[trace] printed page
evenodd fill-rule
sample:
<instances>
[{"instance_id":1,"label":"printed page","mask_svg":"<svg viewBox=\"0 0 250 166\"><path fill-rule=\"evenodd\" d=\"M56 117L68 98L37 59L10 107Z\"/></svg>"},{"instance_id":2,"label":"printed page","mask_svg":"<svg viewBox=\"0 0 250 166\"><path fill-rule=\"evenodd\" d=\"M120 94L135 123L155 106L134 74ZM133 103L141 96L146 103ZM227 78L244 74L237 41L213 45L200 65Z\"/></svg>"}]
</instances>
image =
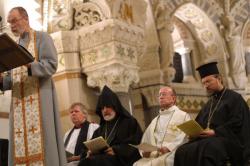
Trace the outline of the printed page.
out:
<instances>
[{"instance_id":1,"label":"printed page","mask_svg":"<svg viewBox=\"0 0 250 166\"><path fill-rule=\"evenodd\" d=\"M100 137L95 138L87 141L83 142L88 149L93 153L97 153L109 147L108 143L107 143L105 139L104 141L104 138L100 136Z\"/></svg>"},{"instance_id":2,"label":"printed page","mask_svg":"<svg viewBox=\"0 0 250 166\"><path fill-rule=\"evenodd\" d=\"M190 120L188 121L183 123L177 126L179 129L183 131L183 132L189 136L194 137L194 136L198 136L204 129L194 120Z\"/></svg>"},{"instance_id":3,"label":"printed page","mask_svg":"<svg viewBox=\"0 0 250 166\"><path fill-rule=\"evenodd\" d=\"M129 144L132 146L136 148L145 152L148 152L157 151L158 147L150 144L144 143L140 143L142 144L136 145Z\"/></svg>"}]
</instances>

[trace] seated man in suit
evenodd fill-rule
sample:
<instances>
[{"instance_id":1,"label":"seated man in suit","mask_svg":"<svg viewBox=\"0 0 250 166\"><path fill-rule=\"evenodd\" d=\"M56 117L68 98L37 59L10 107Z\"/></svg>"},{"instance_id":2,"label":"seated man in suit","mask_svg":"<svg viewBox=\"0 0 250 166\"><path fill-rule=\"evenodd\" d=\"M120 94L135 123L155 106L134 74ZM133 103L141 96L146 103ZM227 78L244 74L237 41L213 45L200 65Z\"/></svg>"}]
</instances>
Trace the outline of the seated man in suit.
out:
<instances>
[{"instance_id":1,"label":"seated man in suit","mask_svg":"<svg viewBox=\"0 0 250 166\"><path fill-rule=\"evenodd\" d=\"M140 158L140 155L137 149L128 144L139 144L142 136L142 131L136 119L132 117L129 113L121 104L119 99L117 95L113 92L106 86L105 86L102 91L101 95L99 96L98 103L96 108L96 112L100 118L100 127L94 132L93 137L94 138L101 136L104 138L109 145L109 147L99 152L94 154L88 151L88 155L82 155L79 165L80 166L132 166L134 162Z\"/></svg>"},{"instance_id":2,"label":"seated man in suit","mask_svg":"<svg viewBox=\"0 0 250 166\"><path fill-rule=\"evenodd\" d=\"M91 123L87 121L88 113L85 106L81 103L73 103L70 108L69 111L71 120L74 125L74 127L65 134L64 138L64 142L65 148L67 155L68 166L78 165L80 159L80 155L85 148L86 148L83 143L85 141L91 139L92 136L94 132L99 126L98 124Z\"/></svg>"}]
</instances>

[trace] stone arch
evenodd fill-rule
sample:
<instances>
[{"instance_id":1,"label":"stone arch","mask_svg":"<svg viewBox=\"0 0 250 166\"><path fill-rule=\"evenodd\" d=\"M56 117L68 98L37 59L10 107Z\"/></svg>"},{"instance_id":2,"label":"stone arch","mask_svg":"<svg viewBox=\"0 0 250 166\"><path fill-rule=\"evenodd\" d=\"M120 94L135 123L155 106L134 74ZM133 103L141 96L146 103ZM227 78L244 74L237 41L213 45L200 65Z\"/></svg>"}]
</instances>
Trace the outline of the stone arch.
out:
<instances>
[{"instance_id":1,"label":"stone arch","mask_svg":"<svg viewBox=\"0 0 250 166\"><path fill-rule=\"evenodd\" d=\"M179 7L189 3L191 3L195 5L203 11L212 21L217 22L219 17L223 12L223 8L214 0L205 1L203 0L191 0L187 2L186 0L172 0L167 3L168 7L171 12L172 15L174 15L176 11Z\"/></svg>"},{"instance_id":2,"label":"stone arch","mask_svg":"<svg viewBox=\"0 0 250 166\"><path fill-rule=\"evenodd\" d=\"M250 79L250 20L247 20L243 27L242 35L243 43L244 50L245 54L246 66L246 73L249 81Z\"/></svg>"},{"instance_id":3,"label":"stone arch","mask_svg":"<svg viewBox=\"0 0 250 166\"><path fill-rule=\"evenodd\" d=\"M245 23L243 27L242 33L243 39L243 45L245 48L246 52L250 52L250 20L248 19Z\"/></svg>"},{"instance_id":4,"label":"stone arch","mask_svg":"<svg viewBox=\"0 0 250 166\"><path fill-rule=\"evenodd\" d=\"M211 18L211 14L209 18L209 16L197 6L193 3L184 3L176 9L173 14L175 16L183 22L190 31L192 34L193 38L194 38L199 50L199 54L195 57L198 60L193 63L194 67L196 67L203 63L205 63L209 61L213 61L215 60L219 62L219 66L222 73L224 75L228 76L228 63L227 65L228 56L226 50L220 49L221 48L225 48L222 37L221 37L216 25Z\"/></svg>"},{"instance_id":5,"label":"stone arch","mask_svg":"<svg viewBox=\"0 0 250 166\"><path fill-rule=\"evenodd\" d=\"M232 4L230 5L232 5L231 12L234 17L234 19L236 22L236 24L241 25L239 26L244 27L244 25L247 19L249 19L250 7L250 2L246 0L234 0Z\"/></svg>"},{"instance_id":6,"label":"stone arch","mask_svg":"<svg viewBox=\"0 0 250 166\"><path fill-rule=\"evenodd\" d=\"M183 67L183 75L184 77L182 82L189 83L193 82L195 81L194 76L194 68L192 64L194 64L193 60L194 61L195 60L193 57L197 51L197 47L195 45L195 41L191 33L185 23L176 17L174 17L174 23L175 29L172 35L174 42L174 49L177 53L181 54L181 58L182 58L181 62Z\"/></svg>"}]
</instances>

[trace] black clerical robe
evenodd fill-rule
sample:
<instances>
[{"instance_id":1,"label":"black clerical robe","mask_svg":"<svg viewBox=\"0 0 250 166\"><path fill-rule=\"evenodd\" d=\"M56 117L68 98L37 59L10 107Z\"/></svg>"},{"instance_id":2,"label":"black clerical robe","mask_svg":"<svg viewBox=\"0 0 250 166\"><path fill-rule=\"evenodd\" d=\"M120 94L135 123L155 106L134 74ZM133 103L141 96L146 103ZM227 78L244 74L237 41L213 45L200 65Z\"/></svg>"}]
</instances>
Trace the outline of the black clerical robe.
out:
<instances>
[{"instance_id":1,"label":"black clerical robe","mask_svg":"<svg viewBox=\"0 0 250 166\"><path fill-rule=\"evenodd\" d=\"M115 156L111 156L104 153L96 154L89 158L81 160L79 165L82 166L100 166L98 165L107 166L132 166L132 164L140 158L140 155L137 149L129 145L130 144L139 144L142 136L142 132L140 127L136 120L132 118L121 118L117 119L117 118L110 122L106 123L105 124L100 126L100 128L95 131L93 135L93 139L97 137L102 136L103 138L108 137L107 143L112 147L112 148L115 153ZM116 125L115 127L115 123L117 123Z\"/></svg>"},{"instance_id":2,"label":"black clerical robe","mask_svg":"<svg viewBox=\"0 0 250 166\"><path fill-rule=\"evenodd\" d=\"M142 135L142 131L136 119L130 115L128 111L122 106L118 97L113 91L106 86L104 87L101 94L98 99L96 110L97 115L100 117L100 126L94 133L92 138L95 138L101 136L107 140L107 142L114 151L115 155L107 155L106 153L102 152L98 154L95 154L88 158L86 158L83 154L80 161L79 166L101 166L99 165L106 166L132 166L134 162L140 158L140 155L137 149L128 144L139 144L141 140ZM103 117L101 112L104 107L109 107L113 109L116 113L116 117L110 121L105 121Z\"/></svg>"},{"instance_id":3,"label":"black clerical robe","mask_svg":"<svg viewBox=\"0 0 250 166\"><path fill-rule=\"evenodd\" d=\"M244 100L241 95L231 90L227 89L222 97L221 96L223 91L213 95L213 104L211 109L211 105L212 99L210 99L197 116L196 121L204 128L208 127L207 126L210 108L212 112L216 106L217 105L217 108L212 116L210 124L210 128L214 130L216 135L212 137L206 138L197 138L179 147L176 152L175 157L174 166L184 166L188 165L197 166L220 166L224 165L226 161L230 158L231 166L243 166L249 158L250 124L250 120L249 109L247 104ZM217 104L217 103L221 97L221 101Z\"/></svg>"},{"instance_id":4,"label":"black clerical robe","mask_svg":"<svg viewBox=\"0 0 250 166\"><path fill-rule=\"evenodd\" d=\"M82 143L87 140L87 136L90 123L87 121L86 121L79 127L81 128L77 140L74 153L74 156L77 156L84 152L86 152L86 146ZM65 140L64 144L65 148L66 148L73 132L75 128L76 127L72 128Z\"/></svg>"}]
</instances>

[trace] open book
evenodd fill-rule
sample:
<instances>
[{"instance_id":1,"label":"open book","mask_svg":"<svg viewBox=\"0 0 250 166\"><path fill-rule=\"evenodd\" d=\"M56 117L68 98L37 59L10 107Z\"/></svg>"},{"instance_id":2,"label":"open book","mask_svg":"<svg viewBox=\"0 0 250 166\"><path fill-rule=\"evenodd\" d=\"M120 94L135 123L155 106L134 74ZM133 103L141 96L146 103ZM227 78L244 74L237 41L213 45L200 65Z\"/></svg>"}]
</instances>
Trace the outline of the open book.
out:
<instances>
[{"instance_id":1,"label":"open book","mask_svg":"<svg viewBox=\"0 0 250 166\"><path fill-rule=\"evenodd\" d=\"M74 156L74 154L66 150L66 158L68 158Z\"/></svg>"},{"instance_id":2,"label":"open book","mask_svg":"<svg viewBox=\"0 0 250 166\"><path fill-rule=\"evenodd\" d=\"M145 152L150 152L157 151L158 147L150 144L144 143L140 143L142 144L136 145L129 144L129 145L134 147Z\"/></svg>"},{"instance_id":3,"label":"open book","mask_svg":"<svg viewBox=\"0 0 250 166\"><path fill-rule=\"evenodd\" d=\"M83 142L88 149L93 153L97 153L103 150L108 148L109 146L107 142L106 142L102 136L96 138Z\"/></svg>"},{"instance_id":4,"label":"open book","mask_svg":"<svg viewBox=\"0 0 250 166\"><path fill-rule=\"evenodd\" d=\"M177 126L179 129L183 131L183 132L189 136L194 137L194 136L198 136L204 129L194 120L190 120L188 121L183 123Z\"/></svg>"},{"instance_id":5,"label":"open book","mask_svg":"<svg viewBox=\"0 0 250 166\"><path fill-rule=\"evenodd\" d=\"M12 69L29 63L34 61L34 59L32 55L23 47L19 45L13 40L5 33L1 34L0 35L0 72L4 72Z\"/></svg>"}]
</instances>

